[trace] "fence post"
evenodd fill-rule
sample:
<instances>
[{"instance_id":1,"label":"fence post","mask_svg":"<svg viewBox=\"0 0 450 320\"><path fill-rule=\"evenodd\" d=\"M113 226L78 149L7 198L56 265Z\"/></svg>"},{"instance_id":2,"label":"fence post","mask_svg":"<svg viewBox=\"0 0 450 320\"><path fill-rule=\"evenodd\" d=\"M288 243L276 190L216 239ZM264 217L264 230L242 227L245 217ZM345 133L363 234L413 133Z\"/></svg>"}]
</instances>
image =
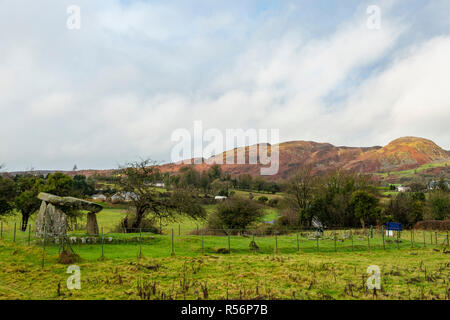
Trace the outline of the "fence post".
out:
<instances>
[{"instance_id":1,"label":"fence post","mask_svg":"<svg viewBox=\"0 0 450 320\"><path fill-rule=\"evenodd\" d=\"M228 248L229 254L231 254L231 250L230 239L230 233L228 230L227 234L228 242ZM254 240L254 236L253 234L253 238Z\"/></svg>"},{"instance_id":2,"label":"fence post","mask_svg":"<svg viewBox=\"0 0 450 320\"><path fill-rule=\"evenodd\" d=\"M299 233L297 230L297 251L300 252L299 239Z\"/></svg>"},{"instance_id":3,"label":"fence post","mask_svg":"<svg viewBox=\"0 0 450 320\"><path fill-rule=\"evenodd\" d=\"M45 253L46 237L46 227L44 223L44 231L43 246L42 262L42 268L44 268L45 258Z\"/></svg>"},{"instance_id":4,"label":"fence post","mask_svg":"<svg viewBox=\"0 0 450 320\"><path fill-rule=\"evenodd\" d=\"M28 246L30 246L31 234L31 227L32 227L30 223L28 226Z\"/></svg>"},{"instance_id":5,"label":"fence post","mask_svg":"<svg viewBox=\"0 0 450 320\"><path fill-rule=\"evenodd\" d=\"M437 232L435 232L435 244L438 245L437 236Z\"/></svg>"},{"instance_id":6,"label":"fence post","mask_svg":"<svg viewBox=\"0 0 450 320\"><path fill-rule=\"evenodd\" d=\"M319 237L316 233L316 239L317 245L316 243L317 248L317 252L319 252Z\"/></svg>"},{"instance_id":7,"label":"fence post","mask_svg":"<svg viewBox=\"0 0 450 320\"><path fill-rule=\"evenodd\" d=\"M171 256L174 256L175 255L174 248L174 231L172 227L172 231L171 244Z\"/></svg>"},{"instance_id":8,"label":"fence post","mask_svg":"<svg viewBox=\"0 0 450 320\"><path fill-rule=\"evenodd\" d=\"M423 231L423 242L425 248L426 246L426 240L425 235L425 231Z\"/></svg>"},{"instance_id":9,"label":"fence post","mask_svg":"<svg viewBox=\"0 0 450 320\"><path fill-rule=\"evenodd\" d=\"M413 231L411 228L411 237L410 235L411 239L411 248L415 247L414 246L413 241Z\"/></svg>"},{"instance_id":10,"label":"fence post","mask_svg":"<svg viewBox=\"0 0 450 320\"><path fill-rule=\"evenodd\" d=\"M370 251L370 236L368 233L367 237L368 243L368 251Z\"/></svg>"},{"instance_id":11,"label":"fence post","mask_svg":"<svg viewBox=\"0 0 450 320\"><path fill-rule=\"evenodd\" d=\"M352 251L354 251L354 241L352 231L352 229L350 229L350 234L352 245Z\"/></svg>"},{"instance_id":12,"label":"fence post","mask_svg":"<svg viewBox=\"0 0 450 320\"><path fill-rule=\"evenodd\" d=\"M430 243L432 246L433 242L432 231L430 231Z\"/></svg>"},{"instance_id":13,"label":"fence post","mask_svg":"<svg viewBox=\"0 0 450 320\"><path fill-rule=\"evenodd\" d=\"M140 245L139 252L139 258L143 257L142 256L142 228L138 229L140 230L140 234L139 247ZM162 229L161 230L162 232Z\"/></svg>"},{"instance_id":14,"label":"fence post","mask_svg":"<svg viewBox=\"0 0 450 320\"><path fill-rule=\"evenodd\" d=\"M178 229L179 233L178 231L180 237L181 235L181 226L179 223Z\"/></svg>"},{"instance_id":15,"label":"fence post","mask_svg":"<svg viewBox=\"0 0 450 320\"><path fill-rule=\"evenodd\" d=\"M382 225L381 230L382 236L383 248L385 251L385 246L384 231L384 225Z\"/></svg>"},{"instance_id":16,"label":"fence post","mask_svg":"<svg viewBox=\"0 0 450 320\"><path fill-rule=\"evenodd\" d=\"M201 236L201 241L202 255L204 255L204 235L203 230Z\"/></svg>"},{"instance_id":17,"label":"fence post","mask_svg":"<svg viewBox=\"0 0 450 320\"><path fill-rule=\"evenodd\" d=\"M101 237L102 249L102 253L101 257L104 258L104 235L103 228L102 226L101 233Z\"/></svg>"},{"instance_id":18,"label":"fence post","mask_svg":"<svg viewBox=\"0 0 450 320\"><path fill-rule=\"evenodd\" d=\"M400 242L399 238L400 232L398 229L397 234L397 249L399 249L399 240Z\"/></svg>"},{"instance_id":19,"label":"fence post","mask_svg":"<svg viewBox=\"0 0 450 320\"><path fill-rule=\"evenodd\" d=\"M275 234L275 253L278 253L278 245L277 234Z\"/></svg>"},{"instance_id":20,"label":"fence post","mask_svg":"<svg viewBox=\"0 0 450 320\"><path fill-rule=\"evenodd\" d=\"M13 242L15 242L16 236L16 222L14 222L14 231Z\"/></svg>"},{"instance_id":21,"label":"fence post","mask_svg":"<svg viewBox=\"0 0 450 320\"><path fill-rule=\"evenodd\" d=\"M337 242L336 235L336 231L334 231L334 248L336 253L337 251L337 247L336 240Z\"/></svg>"}]
</instances>

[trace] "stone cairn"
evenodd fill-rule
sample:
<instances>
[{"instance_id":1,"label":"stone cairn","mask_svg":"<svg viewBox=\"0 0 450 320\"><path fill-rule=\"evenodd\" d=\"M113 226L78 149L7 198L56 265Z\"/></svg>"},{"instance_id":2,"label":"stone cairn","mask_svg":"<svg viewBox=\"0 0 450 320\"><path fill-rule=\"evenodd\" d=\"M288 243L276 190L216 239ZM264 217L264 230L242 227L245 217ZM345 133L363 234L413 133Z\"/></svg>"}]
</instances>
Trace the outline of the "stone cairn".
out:
<instances>
[{"instance_id":1,"label":"stone cairn","mask_svg":"<svg viewBox=\"0 0 450 320\"><path fill-rule=\"evenodd\" d=\"M95 236L99 234L99 230L97 222L96 214L103 209L101 205L72 197L61 197L46 193L40 192L37 199L43 200L42 201L36 222L36 235L42 237L44 234L44 227L47 235L54 236L61 236L66 234L67 222L67 216L66 212L73 210L83 210L88 211L87 218L87 233L90 235Z\"/></svg>"}]
</instances>

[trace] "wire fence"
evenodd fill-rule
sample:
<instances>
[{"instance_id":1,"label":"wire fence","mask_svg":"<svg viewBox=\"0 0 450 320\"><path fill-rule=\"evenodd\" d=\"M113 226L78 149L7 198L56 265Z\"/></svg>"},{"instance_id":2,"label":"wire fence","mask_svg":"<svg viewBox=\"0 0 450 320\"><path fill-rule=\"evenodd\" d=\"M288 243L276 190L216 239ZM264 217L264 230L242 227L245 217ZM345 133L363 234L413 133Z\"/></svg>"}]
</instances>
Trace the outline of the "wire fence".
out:
<instances>
[{"instance_id":1,"label":"wire fence","mask_svg":"<svg viewBox=\"0 0 450 320\"><path fill-rule=\"evenodd\" d=\"M46 232L38 237L32 225L28 225L26 231L18 230L18 224L6 224L0 223L0 240L6 242L12 242L19 245L42 248L43 262L46 255L51 256L58 254L63 250L64 246L68 246L83 259L90 260L96 260L100 258L109 258L113 259L138 257L194 256L208 254L282 254L305 253L354 252L384 250L398 250L410 248L432 248L436 250L449 247L448 231L440 231L410 230L385 232L384 228L362 229L343 229L319 231L308 229L287 229L282 232L268 233L258 229L202 229L194 230L189 234L183 234L176 228L165 229L163 233L152 233L150 229L137 229L126 232L104 232L102 227L98 235L89 235L85 232L75 231L69 232L65 235L54 235Z\"/></svg>"}]
</instances>

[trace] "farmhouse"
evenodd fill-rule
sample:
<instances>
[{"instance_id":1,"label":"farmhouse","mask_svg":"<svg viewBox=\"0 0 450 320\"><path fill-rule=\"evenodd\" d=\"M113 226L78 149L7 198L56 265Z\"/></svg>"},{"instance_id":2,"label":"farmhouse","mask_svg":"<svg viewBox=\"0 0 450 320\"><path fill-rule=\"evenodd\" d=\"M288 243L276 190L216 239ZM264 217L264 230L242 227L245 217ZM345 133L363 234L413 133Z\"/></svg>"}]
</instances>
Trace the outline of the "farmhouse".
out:
<instances>
[{"instance_id":1,"label":"farmhouse","mask_svg":"<svg viewBox=\"0 0 450 320\"><path fill-rule=\"evenodd\" d=\"M411 188L409 187L401 186L397 186L396 189L396 191L401 192L410 192L411 190Z\"/></svg>"},{"instance_id":2,"label":"farmhouse","mask_svg":"<svg viewBox=\"0 0 450 320\"><path fill-rule=\"evenodd\" d=\"M430 181L429 185L429 189L432 190L441 188L440 187L440 182L434 181ZM446 181L442 183L446 186L448 187L446 188L450 188L450 182Z\"/></svg>"},{"instance_id":3,"label":"farmhouse","mask_svg":"<svg viewBox=\"0 0 450 320\"><path fill-rule=\"evenodd\" d=\"M227 199L227 197L225 196L216 196L215 195L214 200L223 201Z\"/></svg>"},{"instance_id":4,"label":"farmhouse","mask_svg":"<svg viewBox=\"0 0 450 320\"><path fill-rule=\"evenodd\" d=\"M93 196L92 194L92 199L95 200L102 201L106 201L107 199L107 197L105 195L101 194L94 194Z\"/></svg>"}]
</instances>

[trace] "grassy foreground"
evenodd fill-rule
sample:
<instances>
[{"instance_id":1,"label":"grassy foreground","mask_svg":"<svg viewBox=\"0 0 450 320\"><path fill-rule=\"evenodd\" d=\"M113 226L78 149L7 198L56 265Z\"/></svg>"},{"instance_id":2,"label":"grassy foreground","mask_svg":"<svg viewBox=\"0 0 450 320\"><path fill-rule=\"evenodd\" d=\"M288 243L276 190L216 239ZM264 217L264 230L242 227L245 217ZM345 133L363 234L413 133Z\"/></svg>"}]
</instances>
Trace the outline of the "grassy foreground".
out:
<instances>
[{"instance_id":1,"label":"grassy foreground","mask_svg":"<svg viewBox=\"0 0 450 320\"><path fill-rule=\"evenodd\" d=\"M81 290L67 290L66 283L69 276L66 272L68 266L57 263L57 254L47 254L44 268L41 268L42 250L34 246L29 247L0 240L0 299L268 299L449 299L450 262L449 255L443 250L424 248L363 252L343 252L276 254L247 254L233 255L211 254L188 257L179 256L155 258L143 258L84 260L77 263L81 270ZM367 269L371 265L380 266L382 289L375 293L366 287Z\"/></svg>"}]
</instances>

